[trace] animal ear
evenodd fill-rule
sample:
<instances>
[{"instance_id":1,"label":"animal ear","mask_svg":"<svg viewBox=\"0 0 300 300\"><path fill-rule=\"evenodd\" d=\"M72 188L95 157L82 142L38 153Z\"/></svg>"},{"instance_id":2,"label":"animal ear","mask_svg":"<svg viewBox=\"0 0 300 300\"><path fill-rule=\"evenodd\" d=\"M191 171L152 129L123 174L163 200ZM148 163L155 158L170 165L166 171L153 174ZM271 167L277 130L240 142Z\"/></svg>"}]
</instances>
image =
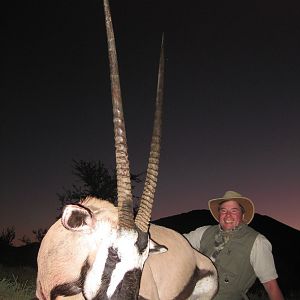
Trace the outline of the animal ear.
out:
<instances>
[{"instance_id":1,"label":"animal ear","mask_svg":"<svg viewBox=\"0 0 300 300\"><path fill-rule=\"evenodd\" d=\"M61 217L62 225L67 229L73 231L77 231L82 232L89 233L94 229L95 223L95 219L94 215L90 209L79 204L69 204L71 205L66 205L63 211L62 218Z\"/></svg>"},{"instance_id":2,"label":"animal ear","mask_svg":"<svg viewBox=\"0 0 300 300\"><path fill-rule=\"evenodd\" d=\"M150 240L150 254L156 254L163 253L168 251L168 248L164 246L157 243L151 239Z\"/></svg>"}]
</instances>

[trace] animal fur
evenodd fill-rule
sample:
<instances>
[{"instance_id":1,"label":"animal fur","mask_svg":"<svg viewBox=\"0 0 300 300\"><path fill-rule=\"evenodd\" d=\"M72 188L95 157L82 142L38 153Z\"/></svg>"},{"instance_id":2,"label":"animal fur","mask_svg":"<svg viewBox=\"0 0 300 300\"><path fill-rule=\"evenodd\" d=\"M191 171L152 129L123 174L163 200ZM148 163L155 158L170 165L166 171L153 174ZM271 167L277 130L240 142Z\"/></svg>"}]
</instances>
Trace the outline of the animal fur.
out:
<instances>
[{"instance_id":1,"label":"animal fur","mask_svg":"<svg viewBox=\"0 0 300 300\"><path fill-rule=\"evenodd\" d=\"M80 203L89 209L96 217L93 231L87 227L84 232L78 232L66 229L62 224L62 220L58 220L49 230L42 242L38 256L37 297L41 299L55 299L84 299L82 292L84 292L87 299L93 299L93 294L99 287L99 276L105 265L95 267L97 260L105 263L108 243L116 237L118 226L118 219L117 208L107 201L89 197ZM163 227L150 224L150 238L158 244L162 244L169 250L164 253L156 254L150 254L145 263L142 274L139 295L140 299L162 300L173 299L212 299L217 289L217 275L215 267L207 257L192 249L184 237L173 230ZM79 295L71 295L65 298L53 293L57 286L64 286L66 293L74 293Z\"/></svg>"}]
</instances>

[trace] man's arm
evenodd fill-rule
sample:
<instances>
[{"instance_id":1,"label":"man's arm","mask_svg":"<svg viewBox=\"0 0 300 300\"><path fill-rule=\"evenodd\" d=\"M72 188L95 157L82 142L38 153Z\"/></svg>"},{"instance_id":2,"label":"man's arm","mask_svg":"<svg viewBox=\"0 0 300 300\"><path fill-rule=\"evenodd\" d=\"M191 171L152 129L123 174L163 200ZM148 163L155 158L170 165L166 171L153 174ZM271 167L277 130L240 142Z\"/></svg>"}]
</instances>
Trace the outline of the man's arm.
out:
<instances>
[{"instance_id":1,"label":"man's arm","mask_svg":"<svg viewBox=\"0 0 300 300\"><path fill-rule=\"evenodd\" d=\"M273 256L272 251L272 246L266 237L261 234L259 234L256 239L253 245L250 256L250 261L252 265L257 276L263 285L267 293L270 300L284 300L283 296L277 281L278 276L276 270Z\"/></svg>"},{"instance_id":2,"label":"man's arm","mask_svg":"<svg viewBox=\"0 0 300 300\"><path fill-rule=\"evenodd\" d=\"M278 284L276 279L275 279L268 281L264 283L263 284L263 285L268 295L270 300L284 300L284 298Z\"/></svg>"},{"instance_id":3,"label":"man's arm","mask_svg":"<svg viewBox=\"0 0 300 300\"><path fill-rule=\"evenodd\" d=\"M200 227L195 230L188 233L183 234L184 237L188 240L192 247L198 251L200 250L200 242L203 234L205 230L211 226L212 225L207 225L209 226L204 226Z\"/></svg>"}]
</instances>

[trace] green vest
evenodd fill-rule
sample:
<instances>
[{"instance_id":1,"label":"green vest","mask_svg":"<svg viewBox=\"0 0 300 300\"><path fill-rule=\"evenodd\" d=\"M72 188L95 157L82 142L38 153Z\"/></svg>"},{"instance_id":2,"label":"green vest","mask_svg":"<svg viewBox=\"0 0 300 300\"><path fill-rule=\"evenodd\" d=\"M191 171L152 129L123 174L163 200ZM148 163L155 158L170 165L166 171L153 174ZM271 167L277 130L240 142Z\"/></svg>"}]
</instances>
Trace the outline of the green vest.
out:
<instances>
[{"instance_id":1,"label":"green vest","mask_svg":"<svg viewBox=\"0 0 300 300\"><path fill-rule=\"evenodd\" d=\"M215 300L233 300L248 299L246 295L247 291L254 284L256 277L253 268L250 263L250 254L255 240L258 234L255 230L244 224L239 230L235 232L218 255L215 262L215 265L218 271L219 281L219 288L218 293L214 299ZM214 251L215 236L219 231L219 225L215 225L208 228L204 233L201 240L200 252L210 257Z\"/></svg>"}]
</instances>

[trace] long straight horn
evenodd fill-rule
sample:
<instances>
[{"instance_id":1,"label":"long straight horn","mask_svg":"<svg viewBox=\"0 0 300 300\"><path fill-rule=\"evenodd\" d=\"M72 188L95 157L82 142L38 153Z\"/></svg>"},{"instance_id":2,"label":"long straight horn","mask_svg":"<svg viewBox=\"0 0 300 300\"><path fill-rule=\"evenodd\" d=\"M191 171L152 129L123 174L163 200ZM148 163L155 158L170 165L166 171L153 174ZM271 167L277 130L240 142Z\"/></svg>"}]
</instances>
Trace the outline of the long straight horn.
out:
<instances>
[{"instance_id":1,"label":"long straight horn","mask_svg":"<svg viewBox=\"0 0 300 300\"><path fill-rule=\"evenodd\" d=\"M108 49L110 68L111 89L112 97L114 131L116 163L117 181L118 203L119 217L119 226L122 228L133 228L134 224L133 209L133 204L131 188L130 173L127 142L123 112L118 65L115 41L112 22L108 0L103 0L104 5L105 19L107 35Z\"/></svg>"},{"instance_id":2,"label":"long straight horn","mask_svg":"<svg viewBox=\"0 0 300 300\"><path fill-rule=\"evenodd\" d=\"M144 189L142 195L138 212L135 220L136 226L144 232L148 231L149 224L151 217L152 209L154 198L155 191L157 183L161 143L162 112L164 79L164 67L165 63L164 58L164 36L162 36L161 48L160 57L158 77L157 90L156 101L156 105L152 138L150 154L148 163L147 172Z\"/></svg>"}]
</instances>

